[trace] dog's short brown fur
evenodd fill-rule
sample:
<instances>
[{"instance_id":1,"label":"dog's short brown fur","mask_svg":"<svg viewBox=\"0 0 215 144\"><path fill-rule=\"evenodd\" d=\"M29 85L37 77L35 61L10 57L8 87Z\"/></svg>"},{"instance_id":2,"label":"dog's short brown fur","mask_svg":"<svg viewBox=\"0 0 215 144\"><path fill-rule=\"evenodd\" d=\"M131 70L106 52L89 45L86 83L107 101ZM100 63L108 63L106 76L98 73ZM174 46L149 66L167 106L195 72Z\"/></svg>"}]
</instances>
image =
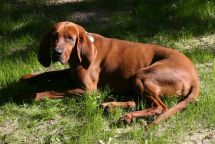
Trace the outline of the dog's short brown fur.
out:
<instances>
[{"instance_id":1,"label":"dog's short brown fur","mask_svg":"<svg viewBox=\"0 0 215 144\"><path fill-rule=\"evenodd\" d=\"M46 95L50 98L59 98L76 93L81 94L86 91L94 91L101 87L108 86L113 92L120 93L132 93L143 100L147 99L150 101L151 107L147 109L128 113L120 119L120 120L130 123L134 118L159 115L154 121L154 123L158 123L162 120L166 119L175 113L182 110L184 108L191 102L197 100L199 93L199 86L198 77L193 64L185 55L175 50L161 46L152 44L146 44L131 42L110 38L106 38L100 35L93 33L87 33L84 28L76 24L69 22L58 22L53 28L44 38L41 42L38 57L41 64L46 67L50 66L51 62L59 61L63 64L69 63L70 67L69 69L57 72L49 72L35 76L33 75L26 75L21 78L24 79L31 79L42 78L51 79L67 77L71 79L71 85L76 84L76 87L62 93L51 91L41 92L36 94L36 99L43 99ZM161 97L170 95L180 96L184 99L174 106L168 109L166 105L162 102ZM131 102L109 102L101 104L106 108L113 108L117 106L126 107L134 107L136 103L129 101ZM131 96L131 100L137 98Z\"/></svg>"}]
</instances>

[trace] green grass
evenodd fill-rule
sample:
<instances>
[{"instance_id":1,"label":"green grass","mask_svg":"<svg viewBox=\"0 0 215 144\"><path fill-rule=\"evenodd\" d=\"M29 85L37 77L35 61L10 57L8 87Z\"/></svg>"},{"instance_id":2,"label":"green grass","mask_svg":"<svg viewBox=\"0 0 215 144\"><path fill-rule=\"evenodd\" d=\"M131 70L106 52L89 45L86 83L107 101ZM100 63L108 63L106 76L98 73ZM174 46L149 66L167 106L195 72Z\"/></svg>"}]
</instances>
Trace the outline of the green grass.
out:
<instances>
[{"instance_id":1,"label":"green grass","mask_svg":"<svg viewBox=\"0 0 215 144\"><path fill-rule=\"evenodd\" d=\"M215 34L215 2L211 0L164 0L149 1L137 0L102 0L71 3L55 4L56 3L49 4L44 0L36 1L18 2L5 0L1 0L0 11L0 110L0 143L99 143L148 143L152 144L163 143L180 143L192 141L193 135L200 137L199 131L204 138L194 140L198 142L204 141L215 142L215 97L214 99L215 92L214 88L215 82ZM99 106L104 97L114 97L110 92L102 91L92 94L85 94L82 99L76 98L68 98L60 100L28 101L20 97L25 95L29 96L45 85L36 86L32 86L19 82L19 78L25 74L35 72L42 72L52 69L61 69L65 67L55 63L51 68L45 69L37 62L37 49L41 38L48 30L53 23L64 20L70 20L83 26L90 32L100 33L105 36L147 43L152 43L159 44L174 48L182 52L190 58L195 63L200 79L200 87L201 91L198 103L190 105L186 110L176 115L154 128L148 130L144 130L145 120L139 120L130 126L122 127L117 127L116 123L120 116L127 112L121 109L118 109L107 117L103 117L103 111ZM177 101L170 99L164 100L169 106L173 105ZM85 15L84 19L74 14L78 13Z\"/></svg>"}]
</instances>

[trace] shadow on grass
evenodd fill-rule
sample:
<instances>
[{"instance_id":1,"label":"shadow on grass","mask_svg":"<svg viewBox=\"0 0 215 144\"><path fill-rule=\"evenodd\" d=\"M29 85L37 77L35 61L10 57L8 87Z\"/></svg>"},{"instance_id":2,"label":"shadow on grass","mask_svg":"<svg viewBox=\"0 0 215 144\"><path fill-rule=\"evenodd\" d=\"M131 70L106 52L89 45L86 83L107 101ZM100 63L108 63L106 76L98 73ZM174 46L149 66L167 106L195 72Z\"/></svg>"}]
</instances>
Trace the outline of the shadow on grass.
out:
<instances>
[{"instance_id":1,"label":"shadow on grass","mask_svg":"<svg viewBox=\"0 0 215 144\"><path fill-rule=\"evenodd\" d=\"M119 33L123 34L123 31L134 33L140 33L146 36L156 35L158 33L168 32L174 36L180 31L186 31L192 33L195 35L201 35L207 33L213 33L215 30L214 18L209 14L213 9L214 4L212 1L209 5L207 0L191 0L188 2L181 0L176 1L172 0L156 0L151 1L145 0L127 0L123 1L115 0L95 0L79 2L72 2L57 4L40 4L30 3L30 4L18 2L9 2L5 0L2 6L2 14L1 19L19 24L17 29L9 31L10 37L28 34L40 38L40 36L44 34L49 26L57 21L62 21L67 20L78 23L95 32L99 32L104 33L108 36L112 36L112 33ZM106 27L102 26L106 24Z\"/></svg>"},{"instance_id":2,"label":"shadow on grass","mask_svg":"<svg viewBox=\"0 0 215 144\"><path fill-rule=\"evenodd\" d=\"M29 36L38 43L44 35L50 28L52 24L58 21L63 21L68 20L79 24L85 27L87 30L104 35L108 37L115 37L124 39L128 39L128 34L132 34L139 41L147 41L146 38L150 38L157 34L162 34L175 39L182 37L185 33L189 35L193 35L198 36L215 32L215 19L211 16L213 14L214 3L203 0L192 0L188 2L184 0L180 0L176 1L172 0L156 0L151 1L145 0L144 1L138 0L127 0L123 1L115 0L95 0L79 2L72 2L56 4L48 4L36 2L34 1L22 2L11 0L9 1L3 0L0 12L0 19L2 22L0 25L0 32L1 40L10 43L21 37ZM37 50L36 46L34 43L30 50Z\"/></svg>"},{"instance_id":3,"label":"shadow on grass","mask_svg":"<svg viewBox=\"0 0 215 144\"><path fill-rule=\"evenodd\" d=\"M51 81L44 82L40 82L33 84L21 81L10 83L7 87L3 88L0 89L0 105L4 105L5 103L12 102L17 104L30 103L34 100L35 96L35 94L39 92L50 91L56 91L61 92L61 91L66 89L69 88L69 83L70 82L66 81L61 80L63 81L59 81L49 82Z\"/></svg>"}]
</instances>

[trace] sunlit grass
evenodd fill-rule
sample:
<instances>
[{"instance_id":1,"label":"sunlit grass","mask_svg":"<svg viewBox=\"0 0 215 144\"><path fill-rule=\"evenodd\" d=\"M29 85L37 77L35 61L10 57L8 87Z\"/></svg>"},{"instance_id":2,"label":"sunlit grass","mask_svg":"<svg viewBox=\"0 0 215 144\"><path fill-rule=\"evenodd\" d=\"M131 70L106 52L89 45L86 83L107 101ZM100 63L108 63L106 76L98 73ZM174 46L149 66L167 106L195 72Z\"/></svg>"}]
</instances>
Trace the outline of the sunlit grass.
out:
<instances>
[{"instance_id":1,"label":"sunlit grass","mask_svg":"<svg viewBox=\"0 0 215 144\"><path fill-rule=\"evenodd\" d=\"M3 0L0 6L0 22L0 87L0 143L98 143L162 143L180 143L188 141L192 134L197 132L214 131L215 127L215 101L214 97L215 93L214 87L215 81L215 60L214 55L215 51L215 37L213 33L215 32L215 5L213 1L200 0L160 1L154 1L150 2L142 1L131 1L107 0L59 4L46 4L43 0L14 3ZM52 69L61 69L65 67L59 64L54 64L51 68L45 69L37 62L37 51L40 40L44 34L48 31L51 24L57 21L68 20L75 11L86 13L97 9L108 12L104 28L98 24L99 18L94 18L92 21L86 22L79 20L75 21L84 26L85 28L108 37L113 37L138 42L161 44L179 50L189 57L195 64L199 75L201 92L200 90L199 102L190 105L182 112L177 114L170 119L153 128L146 131L144 128L146 121L142 119L138 120L131 125L118 127L117 120L127 111L118 109L107 116L103 116L103 109L100 108L100 104L105 97L115 97L109 91L102 91L92 94L86 94L80 98L69 98L57 100L51 100L47 99L43 101L21 102L17 103L14 99L19 95L24 95L30 92L34 92L39 86L30 86L23 83L19 83L19 78L24 74L35 72L42 72ZM165 103L170 106L177 102L172 99L165 99ZM214 137L207 139L206 134L205 138L212 142Z\"/></svg>"}]
</instances>

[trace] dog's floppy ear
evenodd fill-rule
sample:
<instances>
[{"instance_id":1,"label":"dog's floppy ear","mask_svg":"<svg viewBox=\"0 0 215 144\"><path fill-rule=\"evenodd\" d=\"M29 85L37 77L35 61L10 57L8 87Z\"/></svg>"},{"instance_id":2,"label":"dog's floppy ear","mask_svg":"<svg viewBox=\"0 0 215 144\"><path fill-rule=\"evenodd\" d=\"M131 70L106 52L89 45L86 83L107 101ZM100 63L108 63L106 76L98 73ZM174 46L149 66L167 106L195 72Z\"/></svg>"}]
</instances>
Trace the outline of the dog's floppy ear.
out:
<instances>
[{"instance_id":1,"label":"dog's floppy ear","mask_svg":"<svg viewBox=\"0 0 215 144\"><path fill-rule=\"evenodd\" d=\"M78 58L80 62L83 66L84 68L88 68L90 64L91 64L94 59L96 55L96 51L97 52L95 47L93 43L93 37L89 36L85 30L81 27L79 27L79 32L78 37L76 42L77 51ZM92 39L89 38L91 37Z\"/></svg>"},{"instance_id":2,"label":"dog's floppy ear","mask_svg":"<svg viewBox=\"0 0 215 144\"><path fill-rule=\"evenodd\" d=\"M38 53L38 59L41 64L45 67L46 67L50 66L51 62L51 54L50 41L51 31L47 33L41 41Z\"/></svg>"}]
</instances>

